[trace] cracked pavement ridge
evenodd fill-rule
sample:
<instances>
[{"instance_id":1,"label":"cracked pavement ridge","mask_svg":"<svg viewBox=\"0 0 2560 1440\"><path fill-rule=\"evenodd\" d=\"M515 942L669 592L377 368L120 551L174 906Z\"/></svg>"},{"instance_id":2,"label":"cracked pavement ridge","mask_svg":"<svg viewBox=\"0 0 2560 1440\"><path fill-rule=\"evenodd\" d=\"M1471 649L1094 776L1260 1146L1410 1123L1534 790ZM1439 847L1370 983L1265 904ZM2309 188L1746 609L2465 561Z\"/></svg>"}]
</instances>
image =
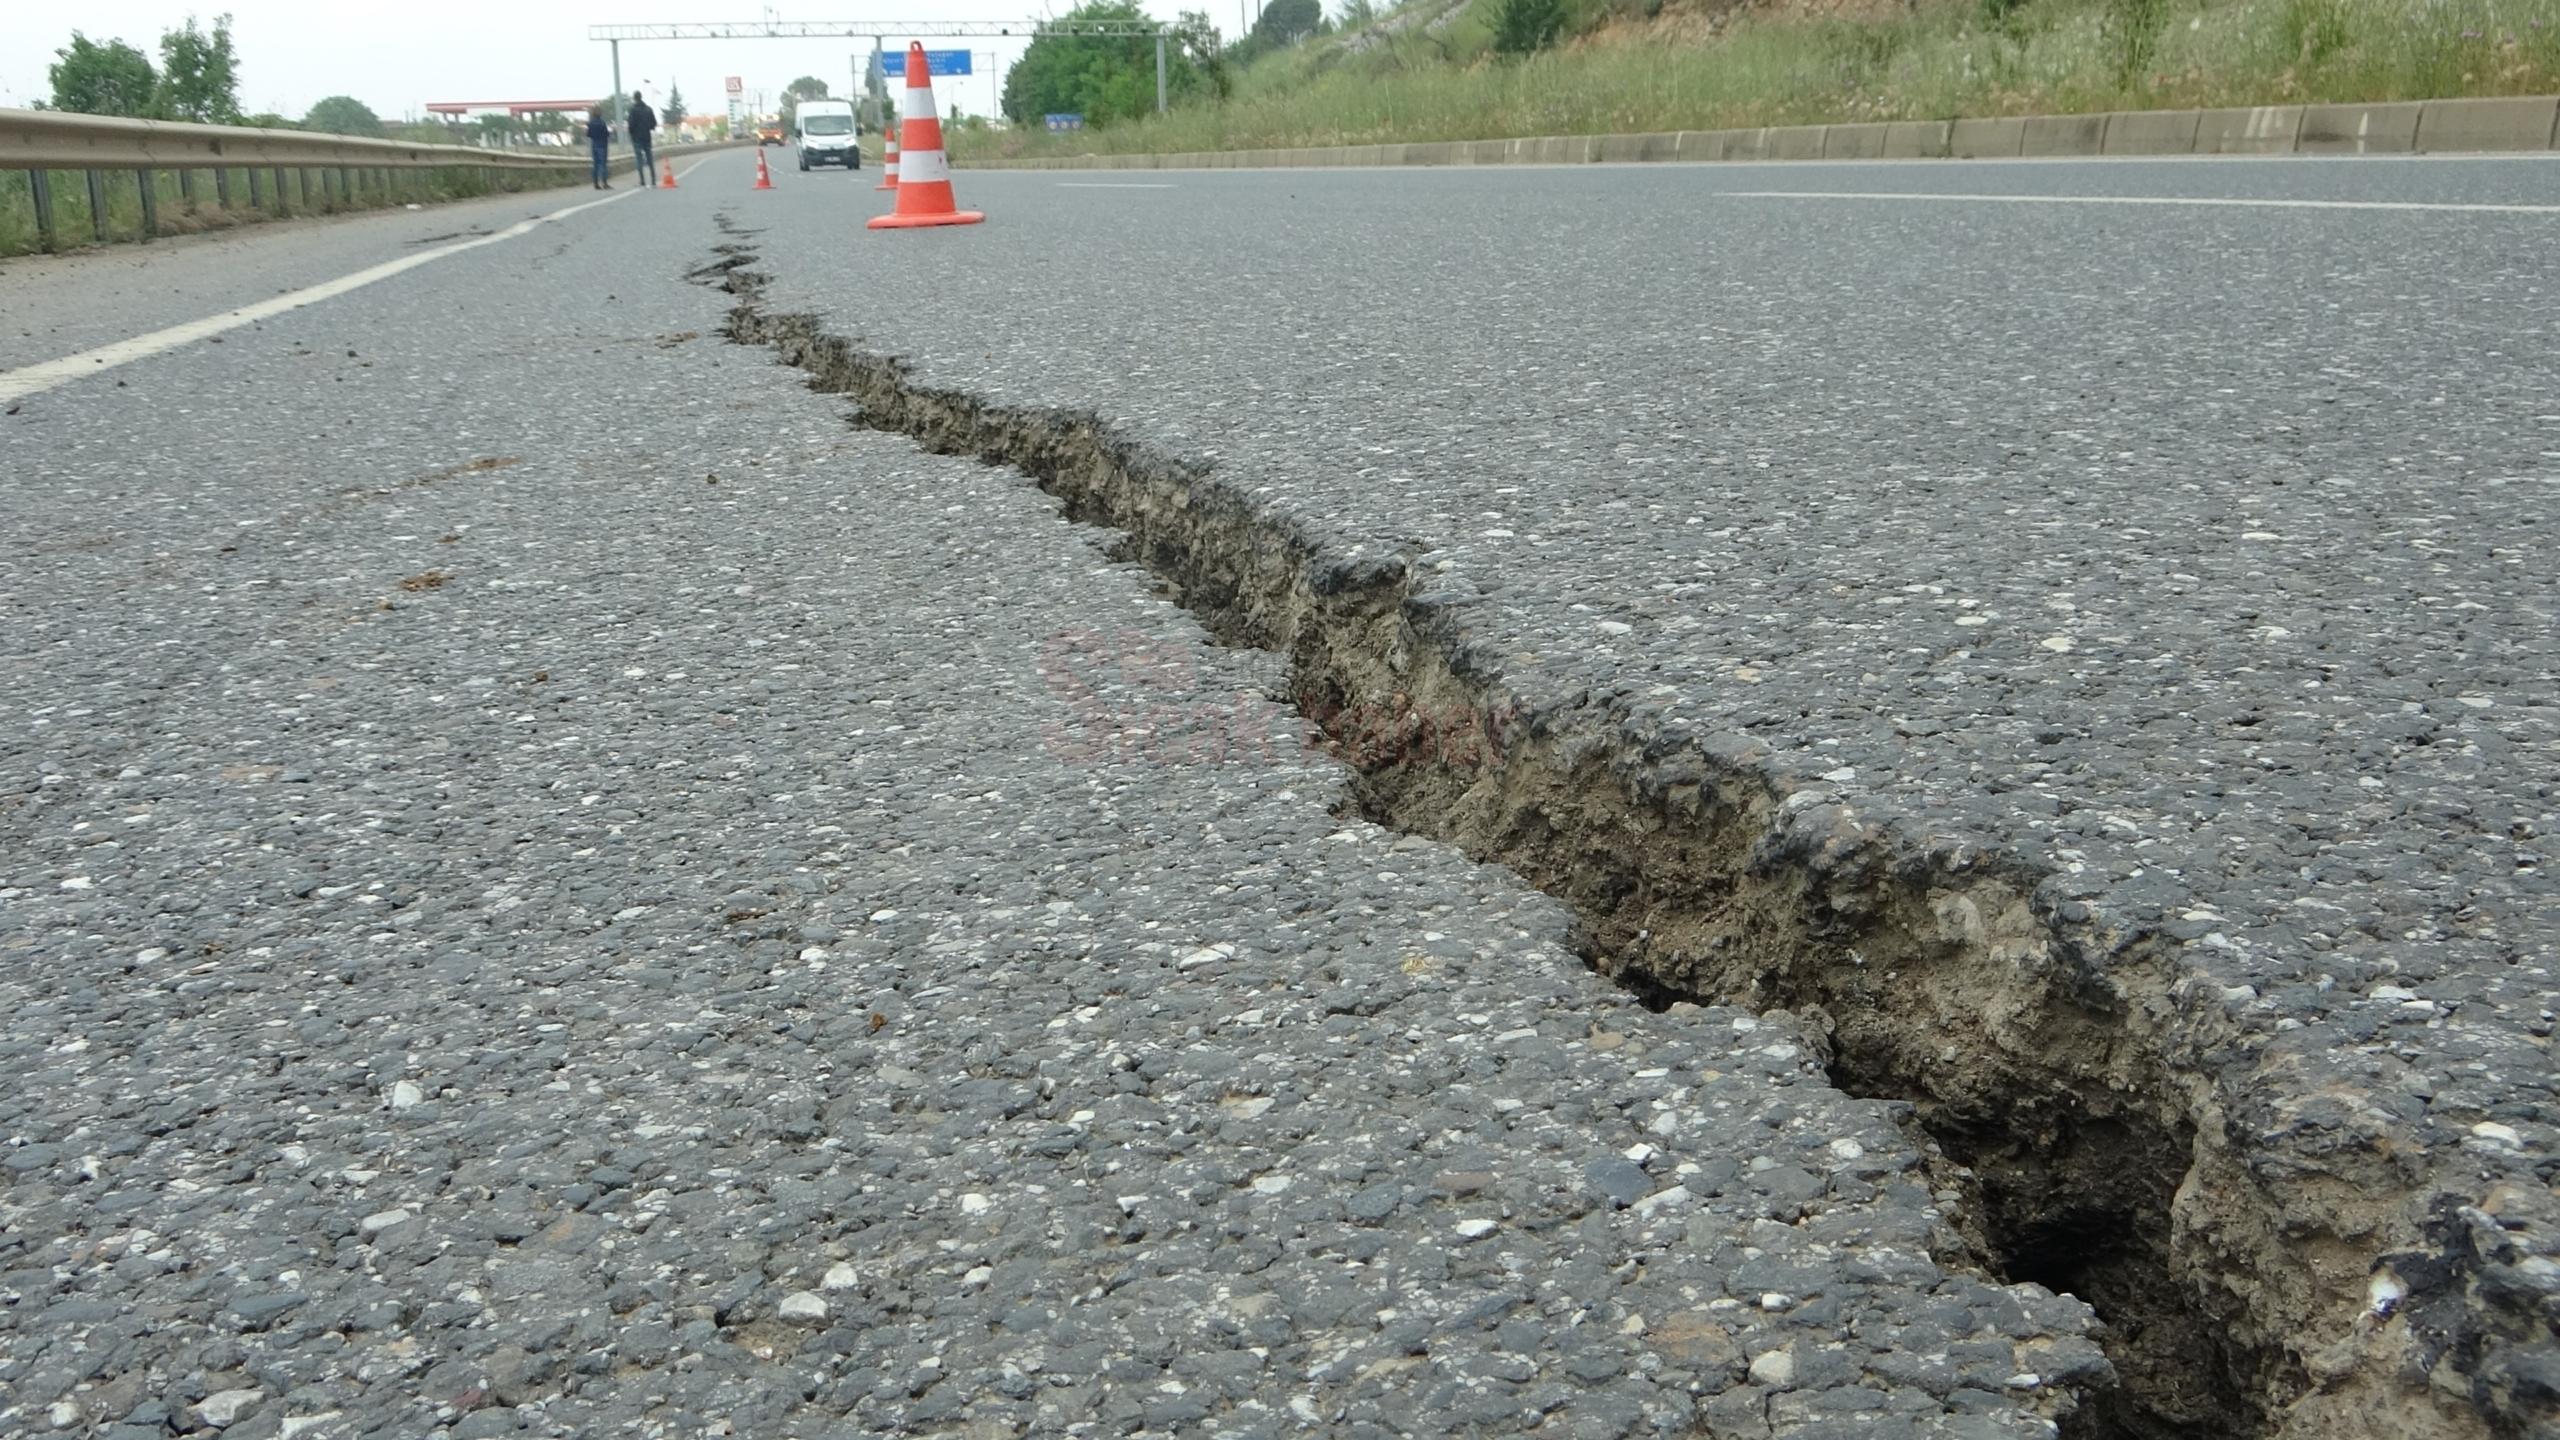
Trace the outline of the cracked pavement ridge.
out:
<instances>
[{"instance_id":1,"label":"cracked pavement ridge","mask_svg":"<svg viewBox=\"0 0 2560 1440\"><path fill-rule=\"evenodd\" d=\"M1343 773L1309 749L1255 656L1223 649L1015 475L855 431L754 352L654 338L716 324L722 298L676 280L702 242L676 225L586 225L570 254L499 249L133 369L136 385L173 411L217 389L256 424L136 431L110 388L55 391L11 432L8 556L0 907L0 1054L0 1426L26 1434L283 1436L1499 1433L2032 1437L2106 1368L2079 1303L1969 1275L1897 1107L1829 1089L1801 1023L1719 1006L1652 1014L1573 957L1559 907L1444 847L1331 815ZM682 403L624 404L629 377Z\"/></svg>"},{"instance_id":2,"label":"cracked pavement ridge","mask_svg":"<svg viewBox=\"0 0 2560 1440\"><path fill-rule=\"evenodd\" d=\"M1038 177L970 175L971 203L1026 219L947 247L866 250L861 293L932 293L933 324L895 328L845 284L797 197L760 212L772 310L904 363L900 383L982 405L1088 416L1120 443L1231 478L1241 505L1301 528L1331 556L1402 554L1484 681L1612 751L1704 755L1840 822L1837 848L2022 856L2038 925L2103 931L2090 997L2143 1031L2150 1090L2195 1136L2193 1182L2162 1202L2190 1302L2240 1348L2286 1436L2521 1433L2554 1420L2560 1249L2549 1053L2553 993L2551 577L2527 564L2551 476L2548 320L2510 302L2548 285L2550 250L2467 218L2275 225L2216 213L2145 213L2145 247L2104 243L2121 218L2026 208L1917 225L1908 209L1719 204L1730 175L1591 170L1508 174L1183 176L1169 192L1063 192ZM1978 189L2229 191L2317 197L2502 198L2538 171L2463 162L2389 165L1932 167L1932 180ZM2394 320L2414 304L2443 323L2418 336ZM1559 295L1553 276L1610 275Z\"/></svg>"}]
</instances>

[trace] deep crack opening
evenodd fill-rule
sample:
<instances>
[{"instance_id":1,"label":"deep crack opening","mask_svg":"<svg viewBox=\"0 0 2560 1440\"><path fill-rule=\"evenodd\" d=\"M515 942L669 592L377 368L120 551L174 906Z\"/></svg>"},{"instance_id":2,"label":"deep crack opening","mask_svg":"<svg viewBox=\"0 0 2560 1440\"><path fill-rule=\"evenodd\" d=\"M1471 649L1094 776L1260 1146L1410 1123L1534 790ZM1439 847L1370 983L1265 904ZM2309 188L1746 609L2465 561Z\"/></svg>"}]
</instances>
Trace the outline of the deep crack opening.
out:
<instances>
[{"instance_id":1,"label":"deep crack opening","mask_svg":"<svg viewBox=\"0 0 2560 1440\"><path fill-rule=\"evenodd\" d=\"M1649 1005L1714 1000L1794 1013L1828 1035L1827 1075L1844 1094L1908 1102L1918 1137L1952 1162L1943 1175L1965 1198L1959 1223L1974 1267L2005 1282L2032 1282L2088 1301L2108 1327L2103 1342L2118 1372L2114 1383L2092 1386L2062 1429L2069 1440L2243 1440L2266 1432L2266 1416L2247 1365L2174 1271L2169 1208L2195 1146L2191 1125L2092 1091L1980 1037L1953 1051L1974 986L1958 975L1898 988L1897 976L1948 968L1951 948L1884 902L1863 914L1783 884L1771 895L1740 835L1748 827L1734 814L1678 834L1679 816L1635 803L1614 776L1584 775L1531 782L1534 794L1486 808L1483 781L1389 761L1364 768L1355 786L1360 812L1375 823L1448 841L1569 902L1580 919L1584 959ZM2059 1057L2117 1043L2107 1016L2045 994L2043 1032ZM1930 1004L1908 1007L1914 987Z\"/></svg>"},{"instance_id":2,"label":"deep crack opening","mask_svg":"<svg viewBox=\"0 0 2560 1440\"><path fill-rule=\"evenodd\" d=\"M2005 1280L2031 1282L2088 1300L2110 1329L2105 1345L2120 1371L2119 1384L2095 1390L2062 1428L2068 1440L2237 1440L2266 1432L2265 1419L2212 1326L2173 1282L2169 1207L2191 1143L2147 1123L2072 1117L2031 1150L2013 1133L1951 1123L1939 1107L1921 1106L1921 1125L1971 1179L1965 1188L1987 1268ZM1855 1075L1834 1071L1849 1093L1864 1093Z\"/></svg>"},{"instance_id":3,"label":"deep crack opening","mask_svg":"<svg viewBox=\"0 0 2560 1440\"><path fill-rule=\"evenodd\" d=\"M1917 857L1850 844L1736 772L1629 759L1565 715L1523 716L1503 703L1449 638L1401 557L1325 561L1304 533L1200 473L1116 439L1092 416L1003 408L914 385L900 361L858 353L805 318L768 316L756 304L761 280L741 254L702 275L741 297L727 328L737 343L771 345L819 390L853 398L861 424L908 437L929 450L1014 466L1060 502L1064 519L1113 531L1111 557L1140 564L1220 642L1285 654L1297 707L1351 771L1350 806L1378 825L1447 842L1572 906L1586 961L1655 1010L1686 1000L1792 1011L1829 1037L1831 1081L1848 1095L1901 1101L1965 1200L1956 1221L1976 1270L2078 1296L2100 1313L2115 1376L2076 1383L2082 1404L2061 1422L2068 1440L2251 1440L2300 1383L2285 1348L2239 1340L2270 1329L2251 1314L2246 1257L2235 1276L2176 1253L2171 1206L2199 1151L2187 1095L2136 1018L2161 1006L2160 958L2150 935L2123 936L2101 957L2098 937L2063 935L2031 897L2040 876L2019 860L1958 852ZM1446 719L1468 716L1462 755Z\"/></svg>"}]
</instances>

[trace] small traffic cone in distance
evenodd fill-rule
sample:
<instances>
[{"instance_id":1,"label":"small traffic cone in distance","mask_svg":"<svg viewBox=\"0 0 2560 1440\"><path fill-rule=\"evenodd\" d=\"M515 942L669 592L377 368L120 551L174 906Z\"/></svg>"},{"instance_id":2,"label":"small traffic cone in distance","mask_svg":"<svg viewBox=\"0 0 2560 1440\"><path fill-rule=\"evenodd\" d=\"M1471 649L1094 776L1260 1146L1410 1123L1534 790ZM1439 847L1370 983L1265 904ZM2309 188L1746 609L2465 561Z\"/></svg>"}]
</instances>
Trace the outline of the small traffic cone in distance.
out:
<instances>
[{"instance_id":1,"label":"small traffic cone in distance","mask_svg":"<svg viewBox=\"0 0 2560 1440\"><path fill-rule=\"evenodd\" d=\"M892 122L885 138L882 182L873 188L879 191L895 191L899 185L899 145L897 132L901 125Z\"/></svg>"},{"instance_id":2,"label":"small traffic cone in distance","mask_svg":"<svg viewBox=\"0 0 2560 1440\"><path fill-rule=\"evenodd\" d=\"M674 189L678 188L672 169L671 161L662 160L662 177L658 188L665 189Z\"/></svg>"},{"instance_id":3,"label":"small traffic cone in distance","mask_svg":"<svg viewBox=\"0 0 2560 1440\"><path fill-rule=\"evenodd\" d=\"M763 148L759 146L757 150L757 177L752 189L762 191L774 189Z\"/></svg>"},{"instance_id":4,"label":"small traffic cone in distance","mask_svg":"<svg viewBox=\"0 0 2560 1440\"><path fill-rule=\"evenodd\" d=\"M901 106L901 168L893 214L872 218L868 228L885 229L975 224L984 221L984 213L957 210L924 47L913 42L907 60L907 82Z\"/></svg>"}]
</instances>

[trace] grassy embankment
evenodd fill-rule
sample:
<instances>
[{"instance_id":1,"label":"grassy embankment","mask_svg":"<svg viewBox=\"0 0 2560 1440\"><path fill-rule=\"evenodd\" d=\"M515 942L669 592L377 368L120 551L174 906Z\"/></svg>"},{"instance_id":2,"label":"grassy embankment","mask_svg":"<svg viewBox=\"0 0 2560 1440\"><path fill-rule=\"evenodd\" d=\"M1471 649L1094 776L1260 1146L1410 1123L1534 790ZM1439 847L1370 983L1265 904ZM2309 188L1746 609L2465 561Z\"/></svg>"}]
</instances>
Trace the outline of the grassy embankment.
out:
<instances>
[{"instance_id":1,"label":"grassy embankment","mask_svg":"<svg viewBox=\"0 0 2560 1440\"><path fill-rule=\"evenodd\" d=\"M954 155L984 163L1022 156L1195 151L2141 109L2560 92L2560 0L1916 0L1811 14L1781 3L1703 13L1674 0L1654 19L1605 20L1553 50L1513 63L1492 56L1490 18L1497 0L1417 0L1377 27L1308 41L1244 69L1229 100L1067 136L1017 131L956 134Z\"/></svg>"}]
</instances>

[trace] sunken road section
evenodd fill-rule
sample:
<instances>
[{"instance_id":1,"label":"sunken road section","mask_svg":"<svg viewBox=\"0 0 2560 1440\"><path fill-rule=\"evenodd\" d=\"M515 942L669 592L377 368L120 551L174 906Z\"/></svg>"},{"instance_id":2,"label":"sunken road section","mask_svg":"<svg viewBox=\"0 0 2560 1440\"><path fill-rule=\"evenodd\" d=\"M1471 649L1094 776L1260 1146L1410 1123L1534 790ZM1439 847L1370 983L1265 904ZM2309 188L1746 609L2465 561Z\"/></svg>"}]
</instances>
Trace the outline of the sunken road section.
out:
<instances>
[{"instance_id":1,"label":"sunken road section","mask_svg":"<svg viewBox=\"0 0 2560 1440\"><path fill-rule=\"evenodd\" d=\"M2420 1150L2394 1143L2410 1118L2386 1096L2407 1054L2373 1054L2367 1090L2315 1082L2322 1030L2242 1024L2258 994L2212 968L2216 937L2194 917L2102 914L2069 867L1863 818L1856 795L1782 772L1750 737L1670 735L1630 704L1516 694L1466 622L1467 593L1441 590L1410 548L1335 542L1282 509L1082 414L998 404L917 382L897 358L860 352L803 316L766 313L753 250L734 243L696 276L735 293L731 339L771 346L818 389L851 397L865 425L910 436L931 450L1013 466L1064 502L1068 518L1120 531L1119 555L1143 564L1221 640L1285 655L1293 699L1358 774L1355 791L1368 818L1502 864L1575 909L1589 962L1657 1006L1687 999L1791 1011L1828 1039L1830 1078L1850 1094L1906 1100L1968 1200L1961 1225L1984 1271L2081 1296L2106 1319L2117 1382L2095 1389L2065 1430L2083 1438L2560 1436L2560 1221L2538 1107L2439 1105L2427 1123L2474 1117ZM2430 1042L2485 1088L2548 1073L2549 1008L2509 1033L2429 1025ZM2447 1006L2386 985L2380 1003L2441 1021Z\"/></svg>"}]
</instances>

